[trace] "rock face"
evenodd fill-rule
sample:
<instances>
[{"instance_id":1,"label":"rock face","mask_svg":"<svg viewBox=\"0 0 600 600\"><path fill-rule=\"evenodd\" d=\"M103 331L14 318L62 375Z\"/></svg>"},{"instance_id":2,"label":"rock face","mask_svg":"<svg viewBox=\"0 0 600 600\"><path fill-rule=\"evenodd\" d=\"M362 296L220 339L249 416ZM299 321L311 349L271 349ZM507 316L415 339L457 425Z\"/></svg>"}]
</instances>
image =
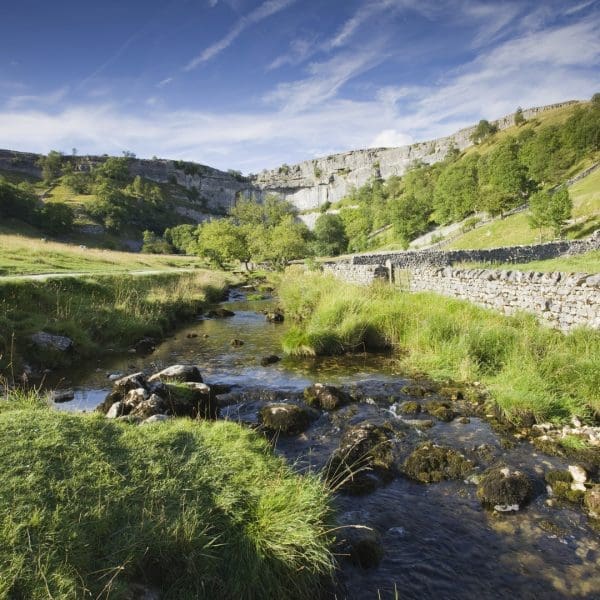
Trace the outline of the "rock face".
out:
<instances>
[{"instance_id":1,"label":"rock face","mask_svg":"<svg viewBox=\"0 0 600 600\"><path fill-rule=\"evenodd\" d=\"M402 176L413 161L421 161L430 164L443 160L452 146L462 150L472 145L470 137L475 129L475 125L459 131L451 136L401 147L356 150L307 161L291 166L284 165L278 169L260 173L252 182L263 196L269 193L274 193L290 201L300 210L316 209L326 202L336 202L348 194L351 188L363 186L372 176L386 178L393 175ZM524 116L528 119L542 112L570 104L575 102L564 103L529 109L524 111ZM514 124L514 113L495 121L500 129L506 129Z\"/></svg>"}]
</instances>

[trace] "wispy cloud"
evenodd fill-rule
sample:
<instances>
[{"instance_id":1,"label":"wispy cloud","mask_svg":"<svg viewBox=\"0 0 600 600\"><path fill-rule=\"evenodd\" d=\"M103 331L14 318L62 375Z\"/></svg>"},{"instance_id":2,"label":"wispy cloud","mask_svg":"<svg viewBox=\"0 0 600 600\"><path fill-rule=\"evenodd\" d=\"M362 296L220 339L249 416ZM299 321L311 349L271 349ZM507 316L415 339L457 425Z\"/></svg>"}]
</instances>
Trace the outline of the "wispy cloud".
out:
<instances>
[{"instance_id":1,"label":"wispy cloud","mask_svg":"<svg viewBox=\"0 0 600 600\"><path fill-rule=\"evenodd\" d=\"M6 103L6 108L9 110L32 106L44 106L46 107L53 106L64 100L69 91L69 87L65 86L54 91L42 94L19 95L11 96Z\"/></svg>"},{"instance_id":2,"label":"wispy cloud","mask_svg":"<svg viewBox=\"0 0 600 600\"><path fill-rule=\"evenodd\" d=\"M578 4L573 7L572 7L565 11L564 15L570 15L579 12L596 3L596 0L589 0Z\"/></svg>"},{"instance_id":3,"label":"wispy cloud","mask_svg":"<svg viewBox=\"0 0 600 600\"><path fill-rule=\"evenodd\" d=\"M184 67L184 71L190 71L196 68L200 65L212 59L226 49L249 27L277 13L286 8L295 2L295 0L267 0L252 11L239 19L225 36L204 50Z\"/></svg>"},{"instance_id":4,"label":"wispy cloud","mask_svg":"<svg viewBox=\"0 0 600 600\"><path fill-rule=\"evenodd\" d=\"M266 101L278 105L284 110L290 112L298 112L320 104L329 100L335 96L343 85L352 79L384 61L387 57L382 48L382 43L378 42L359 51L341 53L326 61L312 64L308 67L309 76L303 79L279 84L274 90L265 96Z\"/></svg>"},{"instance_id":5,"label":"wispy cloud","mask_svg":"<svg viewBox=\"0 0 600 600\"><path fill-rule=\"evenodd\" d=\"M158 82L157 87L163 87L167 85L173 81L173 77L167 77Z\"/></svg>"}]
</instances>

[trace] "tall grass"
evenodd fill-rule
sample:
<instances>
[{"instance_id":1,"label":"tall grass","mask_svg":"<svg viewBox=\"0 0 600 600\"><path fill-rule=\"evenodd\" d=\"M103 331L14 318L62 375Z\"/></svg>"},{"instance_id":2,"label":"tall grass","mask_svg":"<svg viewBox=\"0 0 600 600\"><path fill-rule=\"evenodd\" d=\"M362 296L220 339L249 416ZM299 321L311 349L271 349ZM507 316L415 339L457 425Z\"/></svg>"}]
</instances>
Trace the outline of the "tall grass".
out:
<instances>
[{"instance_id":1,"label":"tall grass","mask_svg":"<svg viewBox=\"0 0 600 600\"><path fill-rule=\"evenodd\" d=\"M227 284L227 276L222 272L198 271L193 273L177 273L143 276L121 275L78 278L72 277L42 281L22 280L0 282L0 369L6 370L15 357L26 356L28 361L47 366L58 366L66 364L78 357L84 357L109 348L122 349L144 336L161 336L179 320L191 316L206 303L220 298ZM43 351L30 345L28 336L41 330L70 337L75 343L75 354Z\"/></svg>"},{"instance_id":2,"label":"tall grass","mask_svg":"<svg viewBox=\"0 0 600 600\"><path fill-rule=\"evenodd\" d=\"M433 378L484 382L507 417L516 419L525 411L532 411L538 420L563 419L575 414L587 418L600 414L600 332L583 328L575 330L567 335L540 325L534 316L522 314L510 317L468 303L427 293L409 294L398 292L386 284L358 287L321 274L292 272L280 284L280 295L287 314L295 323L283 339L284 350L290 354L323 355L359 350L374 350L391 346L407 371L427 374Z\"/></svg>"},{"instance_id":3,"label":"tall grass","mask_svg":"<svg viewBox=\"0 0 600 600\"><path fill-rule=\"evenodd\" d=\"M71 415L53 411L27 398L0 399L0 599L133 598L133 584L147 584L160 590L162 598L313 598L323 580L334 568L329 548L329 492L315 475L298 476L272 453L266 440L251 430L230 422L198 422L180 419L161 424L138 427L112 421L99 416Z\"/></svg>"}]
</instances>

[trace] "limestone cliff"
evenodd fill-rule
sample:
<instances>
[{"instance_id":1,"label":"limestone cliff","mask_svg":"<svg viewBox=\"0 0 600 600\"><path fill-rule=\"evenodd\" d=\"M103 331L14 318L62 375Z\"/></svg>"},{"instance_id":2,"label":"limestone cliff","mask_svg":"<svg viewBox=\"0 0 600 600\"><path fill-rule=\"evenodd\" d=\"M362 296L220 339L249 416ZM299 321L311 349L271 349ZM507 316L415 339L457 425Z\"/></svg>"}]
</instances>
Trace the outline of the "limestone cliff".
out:
<instances>
[{"instance_id":1,"label":"limestone cliff","mask_svg":"<svg viewBox=\"0 0 600 600\"><path fill-rule=\"evenodd\" d=\"M417 160L430 164L442 160L452 146L462 150L472 145L471 137L476 125L461 130L450 136L401 147L357 150L306 161L290 166L285 165L276 170L264 171L255 177L251 182L264 194L273 192L290 201L300 210L316 209L327 201L334 203L347 195L353 186L358 187L364 184L373 176L379 176L385 179L393 175L401 176L410 164ZM528 109L523 111L525 118L530 119L539 113L577 103L577 100ZM514 113L495 121L499 129L506 129L514 124Z\"/></svg>"}]
</instances>

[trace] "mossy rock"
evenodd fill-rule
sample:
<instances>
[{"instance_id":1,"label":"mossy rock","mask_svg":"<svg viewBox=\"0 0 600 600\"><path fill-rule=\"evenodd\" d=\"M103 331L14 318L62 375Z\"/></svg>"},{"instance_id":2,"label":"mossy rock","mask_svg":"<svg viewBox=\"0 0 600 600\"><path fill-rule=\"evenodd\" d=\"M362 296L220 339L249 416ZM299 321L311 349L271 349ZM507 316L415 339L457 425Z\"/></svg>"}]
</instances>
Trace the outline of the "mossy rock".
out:
<instances>
[{"instance_id":1,"label":"mossy rock","mask_svg":"<svg viewBox=\"0 0 600 600\"><path fill-rule=\"evenodd\" d=\"M420 413L422 408L420 403L413 401L407 401L400 404L398 408L398 411L403 414L415 415Z\"/></svg>"},{"instance_id":2,"label":"mossy rock","mask_svg":"<svg viewBox=\"0 0 600 600\"><path fill-rule=\"evenodd\" d=\"M106 397L104 401L96 407L96 411L106 414L114 403L124 400L124 399L129 392L136 389L148 389L148 384L144 375L141 371L118 379L113 383L113 388Z\"/></svg>"},{"instance_id":3,"label":"mossy rock","mask_svg":"<svg viewBox=\"0 0 600 600\"><path fill-rule=\"evenodd\" d=\"M456 450L427 442L421 445L410 454L404 463L403 468L404 473L410 478L423 483L431 483L449 479L464 479L473 468L473 463Z\"/></svg>"},{"instance_id":4,"label":"mossy rock","mask_svg":"<svg viewBox=\"0 0 600 600\"><path fill-rule=\"evenodd\" d=\"M584 492L580 490L574 490L571 488L571 484L563 481L555 481L555 483L551 485L552 493L556 498L570 502L577 503L581 503L584 498Z\"/></svg>"},{"instance_id":5,"label":"mossy rock","mask_svg":"<svg viewBox=\"0 0 600 600\"><path fill-rule=\"evenodd\" d=\"M328 469L328 473L333 485L351 493L365 493L371 491L394 476L395 472L393 445L394 430L388 426L381 426L366 422L349 427L341 438L339 446L330 459Z\"/></svg>"},{"instance_id":6,"label":"mossy rock","mask_svg":"<svg viewBox=\"0 0 600 600\"><path fill-rule=\"evenodd\" d=\"M303 407L288 403L273 403L265 406L261 409L259 414L262 425L268 430L286 435L296 435L306 430L315 417L312 411L310 411Z\"/></svg>"},{"instance_id":7,"label":"mossy rock","mask_svg":"<svg viewBox=\"0 0 600 600\"><path fill-rule=\"evenodd\" d=\"M452 401L463 400L464 398L464 388L457 386L444 386L439 388L438 393L441 397L445 398Z\"/></svg>"},{"instance_id":8,"label":"mossy rock","mask_svg":"<svg viewBox=\"0 0 600 600\"><path fill-rule=\"evenodd\" d=\"M165 402L167 407L166 414L174 416L181 416L193 418L214 419L218 416L218 405L215 395L207 384L196 382L183 382L185 383L167 384L166 388L167 392Z\"/></svg>"},{"instance_id":9,"label":"mossy rock","mask_svg":"<svg viewBox=\"0 0 600 600\"><path fill-rule=\"evenodd\" d=\"M329 411L334 410L344 405L349 403L351 399L350 395L336 387L319 383L315 383L304 390L304 398L307 404Z\"/></svg>"},{"instance_id":10,"label":"mossy rock","mask_svg":"<svg viewBox=\"0 0 600 600\"><path fill-rule=\"evenodd\" d=\"M232 317L236 314L232 311L221 307L208 311L206 316L210 318L225 318Z\"/></svg>"},{"instance_id":11,"label":"mossy rock","mask_svg":"<svg viewBox=\"0 0 600 600\"><path fill-rule=\"evenodd\" d=\"M567 470L555 469L551 469L545 473L544 479L550 486L554 486L558 482L562 482L566 483L570 485L573 480L571 473Z\"/></svg>"},{"instance_id":12,"label":"mossy rock","mask_svg":"<svg viewBox=\"0 0 600 600\"><path fill-rule=\"evenodd\" d=\"M172 383L177 382L181 383L188 382L195 382L202 383L203 381L200 371L195 365L172 365L153 375L148 380L150 383L158 381Z\"/></svg>"},{"instance_id":13,"label":"mossy rock","mask_svg":"<svg viewBox=\"0 0 600 600\"><path fill-rule=\"evenodd\" d=\"M487 470L482 475L477 491L478 498L485 507L504 512L517 511L528 503L533 495L533 483L525 473L517 470L513 471L506 467L497 466Z\"/></svg>"},{"instance_id":14,"label":"mossy rock","mask_svg":"<svg viewBox=\"0 0 600 600\"><path fill-rule=\"evenodd\" d=\"M600 484L595 484L590 488L586 490L584 498L584 506L591 517L596 519L600 519Z\"/></svg>"},{"instance_id":15,"label":"mossy rock","mask_svg":"<svg viewBox=\"0 0 600 600\"><path fill-rule=\"evenodd\" d=\"M450 404L446 402L433 401L428 403L424 406L424 410L429 414L441 421L448 422L452 421L458 414L452 409Z\"/></svg>"},{"instance_id":16,"label":"mossy rock","mask_svg":"<svg viewBox=\"0 0 600 600\"><path fill-rule=\"evenodd\" d=\"M424 397L427 393L433 391L424 386L415 384L405 386L401 389L402 393L411 397L420 398Z\"/></svg>"}]
</instances>

